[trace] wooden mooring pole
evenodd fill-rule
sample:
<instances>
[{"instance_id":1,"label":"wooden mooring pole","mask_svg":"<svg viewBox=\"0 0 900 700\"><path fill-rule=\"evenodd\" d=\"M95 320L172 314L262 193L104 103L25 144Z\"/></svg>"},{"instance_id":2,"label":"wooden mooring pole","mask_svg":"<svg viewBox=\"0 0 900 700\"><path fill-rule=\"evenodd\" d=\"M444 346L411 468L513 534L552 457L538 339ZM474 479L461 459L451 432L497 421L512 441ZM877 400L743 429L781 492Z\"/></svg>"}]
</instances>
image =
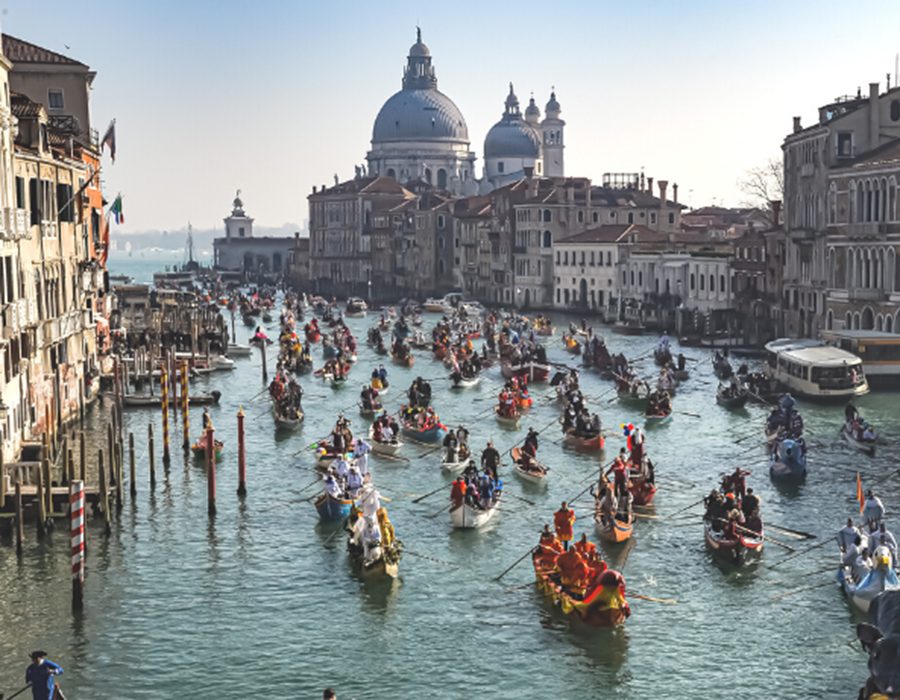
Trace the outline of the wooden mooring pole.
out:
<instances>
[{"instance_id":1,"label":"wooden mooring pole","mask_svg":"<svg viewBox=\"0 0 900 700\"><path fill-rule=\"evenodd\" d=\"M153 426L151 422L148 426L148 446L149 468L149 477L151 490L155 487L156 481L155 468L154 441Z\"/></svg>"},{"instance_id":2,"label":"wooden mooring pole","mask_svg":"<svg viewBox=\"0 0 900 700\"><path fill-rule=\"evenodd\" d=\"M161 383L162 399L162 419L163 441L163 465L167 468L170 462L169 431L169 392L168 373L165 368L162 371Z\"/></svg>"},{"instance_id":3,"label":"wooden mooring pole","mask_svg":"<svg viewBox=\"0 0 900 700\"><path fill-rule=\"evenodd\" d=\"M210 425L206 430L206 458L207 474L208 496L208 514L213 517L216 513L216 450L214 434L214 429Z\"/></svg>"},{"instance_id":4,"label":"wooden mooring pole","mask_svg":"<svg viewBox=\"0 0 900 700\"><path fill-rule=\"evenodd\" d=\"M129 446L130 488L130 494L133 501L137 495L136 474L135 449L134 436L133 432L129 432L128 438Z\"/></svg>"},{"instance_id":5,"label":"wooden mooring pole","mask_svg":"<svg viewBox=\"0 0 900 700\"><path fill-rule=\"evenodd\" d=\"M237 433L238 455L238 481L237 494L240 498L246 496L246 462L245 445L244 422L245 415L241 406L237 414Z\"/></svg>"}]
</instances>

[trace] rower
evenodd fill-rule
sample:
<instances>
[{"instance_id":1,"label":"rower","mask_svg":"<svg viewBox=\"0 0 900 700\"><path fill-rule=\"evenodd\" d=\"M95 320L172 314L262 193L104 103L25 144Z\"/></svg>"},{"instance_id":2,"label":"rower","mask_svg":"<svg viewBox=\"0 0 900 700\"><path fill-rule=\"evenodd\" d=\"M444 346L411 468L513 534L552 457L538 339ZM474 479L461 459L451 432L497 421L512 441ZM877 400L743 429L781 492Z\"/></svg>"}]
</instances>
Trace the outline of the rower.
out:
<instances>
[{"instance_id":1,"label":"rower","mask_svg":"<svg viewBox=\"0 0 900 700\"><path fill-rule=\"evenodd\" d=\"M493 479L497 481L498 470L500 459L499 453L494 447L492 441L489 440L486 447L481 456L481 466L483 470L491 473Z\"/></svg>"},{"instance_id":2,"label":"rower","mask_svg":"<svg viewBox=\"0 0 900 700\"><path fill-rule=\"evenodd\" d=\"M457 508L462 505L466 498L467 486L463 476L459 476L453 483L450 497L454 508Z\"/></svg>"},{"instance_id":3,"label":"rower","mask_svg":"<svg viewBox=\"0 0 900 700\"><path fill-rule=\"evenodd\" d=\"M445 461L449 463L457 461L458 447L458 441L456 435L453 431L449 431L444 438L443 442L443 446L445 449Z\"/></svg>"},{"instance_id":4,"label":"rower","mask_svg":"<svg viewBox=\"0 0 900 700\"><path fill-rule=\"evenodd\" d=\"M371 447L363 438L358 437L355 442L354 454L357 459L357 467L364 480L369 473L368 464L368 457Z\"/></svg>"},{"instance_id":5,"label":"rower","mask_svg":"<svg viewBox=\"0 0 900 700\"><path fill-rule=\"evenodd\" d=\"M599 494L596 497L596 508L599 512L602 525L608 526L612 523L614 516L618 509L618 501L612 489L609 488L608 482L602 481Z\"/></svg>"},{"instance_id":6,"label":"rower","mask_svg":"<svg viewBox=\"0 0 900 700\"><path fill-rule=\"evenodd\" d=\"M554 524L557 535L562 542L565 550L569 549L569 543L573 538L573 528L576 517L574 511L568 507L567 503L563 501L560 509L554 515Z\"/></svg>"},{"instance_id":7,"label":"rower","mask_svg":"<svg viewBox=\"0 0 900 700\"><path fill-rule=\"evenodd\" d=\"M532 428L530 428L524 442L523 448L526 452L530 452L532 456L536 455L538 447L538 433Z\"/></svg>"},{"instance_id":8,"label":"rower","mask_svg":"<svg viewBox=\"0 0 900 700\"><path fill-rule=\"evenodd\" d=\"M625 457L625 449L621 448L619 455L615 459L611 467L605 473L606 477L612 472L614 476L615 491L618 498L623 498L628 490L628 470L627 461Z\"/></svg>"},{"instance_id":9,"label":"rower","mask_svg":"<svg viewBox=\"0 0 900 700\"><path fill-rule=\"evenodd\" d=\"M758 512L760 507L760 500L758 496L754 494L753 488L748 488L745 495L741 498L741 508L746 518L747 517Z\"/></svg>"},{"instance_id":10,"label":"rower","mask_svg":"<svg viewBox=\"0 0 900 700\"><path fill-rule=\"evenodd\" d=\"M871 527L880 523L884 516L885 510L883 504L879 498L874 495L872 489L868 489L866 493L866 498L863 511L863 516L867 524Z\"/></svg>"},{"instance_id":11,"label":"rower","mask_svg":"<svg viewBox=\"0 0 900 700\"><path fill-rule=\"evenodd\" d=\"M852 518L848 518L846 526L837 532L837 539L841 552L847 551L854 541L860 537L860 531L854 526Z\"/></svg>"},{"instance_id":12,"label":"rower","mask_svg":"<svg viewBox=\"0 0 900 700\"><path fill-rule=\"evenodd\" d=\"M873 538L877 540L878 544L882 544L889 549L895 562L897 559L897 542L893 534L887 530L884 521L880 521L878 532L873 535Z\"/></svg>"},{"instance_id":13,"label":"rower","mask_svg":"<svg viewBox=\"0 0 900 700\"><path fill-rule=\"evenodd\" d=\"M468 440L469 432L464 426L460 425L456 431L456 435L460 450L463 451L468 451Z\"/></svg>"}]
</instances>

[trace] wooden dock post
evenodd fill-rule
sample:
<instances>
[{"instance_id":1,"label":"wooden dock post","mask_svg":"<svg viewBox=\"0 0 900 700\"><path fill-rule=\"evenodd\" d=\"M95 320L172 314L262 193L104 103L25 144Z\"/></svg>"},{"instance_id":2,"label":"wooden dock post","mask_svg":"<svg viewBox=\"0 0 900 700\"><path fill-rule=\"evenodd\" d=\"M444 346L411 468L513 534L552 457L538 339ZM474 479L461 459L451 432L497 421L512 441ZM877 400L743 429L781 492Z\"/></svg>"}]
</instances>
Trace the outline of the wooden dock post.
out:
<instances>
[{"instance_id":1,"label":"wooden dock post","mask_svg":"<svg viewBox=\"0 0 900 700\"><path fill-rule=\"evenodd\" d=\"M106 534L110 534L111 530L110 521L108 492L106 479L106 475L104 467L104 453L101 448L98 452L98 467L99 479L100 501L100 506L105 525Z\"/></svg>"},{"instance_id":2,"label":"wooden dock post","mask_svg":"<svg viewBox=\"0 0 900 700\"><path fill-rule=\"evenodd\" d=\"M23 550L24 533L23 510L21 488L21 482L17 479L15 483L15 490L14 494L15 504L15 528L16 550L18 555L21 555Z\"/></svg>"},{"instance_id":3,"label":"wooden dock post","mask_svg":"<svg viewBox=\"0 0 900 700\"><path fill-rule=\"evenodd\" d=\"M246 464L245 445L244 422L245 415L241 406L239 408L237 420L238 467L238 481L237 494L240 498L246 496Z\"/></svg>"},{"instance_id":4,"label":"wooden dock post","mask_svg":"<svg viewBox=\"0 0 900 700\"><path fill-rule=\"evenodd\" d=\"M70 481L69 500L70 512L71 554L72 576L72 605L74 610L82 610L83 604L84 565L85 541L85 501L84 482L78 480Z\"/></svg>"},{"instance_id":5,"label":"wooden dock post","mask_svg":"<svg viewBox=\"0 0 900 700\"><path fill-rule=\"evenodd\" d=\"M116 505L119 512L123 507L124 474L122 446L117 437L114 441L114 455L116 478Z\"/></svg>"},{"instance_id":6,"label":"wooden dock post","mask_svg":"<svg viewBox=\"0 0 900 700\"><path fill-rule=\"evenodd\" d=\"M266 348L266 344L265 339L260 338L260 347L262 363L262 377L264 386L267 382L267 365Z\"/></svg>"},{"instance_id":7,"label":"wooden dock post","mask_svg":"<svg viewBox=\"0 0 900 700\"><path fill-rule=\"evenodd\" d=\"M216 455L214 430L211 426L206 429L206 459L207 473L208 495L208 513L211 517L216 514Z\"/></svg>"},{"instance_id":8,"label":"wooden dock post","mask_svg":"<svg viewBox=\"0 0 900 700\"><path fill-rule=\"evenodd\" d=\"M39 535L43 535L45 531L46 512L44 488L44 478L43 461L37 467L37 500L38 510L36 520L37 531ZM46 456L42 459L46 461Z\"/></svg>"},{"instance_id":9,"label":"wooden dock post","mask_svg":"<svg viewBox=\"0 0 900 700\"><path fill-rule=\"evenodd\" d=\"M67 449L67 464L68 482L70 483L76 479L75 465L74 452L73 448L69 447Z\"/></svg>"},{"instance_id":10,"label":"wooden dock post","mask_svg":"<svg viewBox=\"0 0 900 700\"><path fill-rule=\"evenodd\" d=\"M151 422L148 426L148 445L149 467L149 476L151 491L155 486L156 481L155 470L154 443L153 426Z\"/></svg>"},{"instance_id":11,"label":"wooden dock post","mask_svg":"<svg viewBox=\"0 0 900 700\"><path fill-rule=\"evenodd\" d=\"M129 453L130 475L130 494L133 500L136 498L137 491L136 482L136 472L135 453L134 436L133 432L129 432Z\"/></svg>"},{"instance_id":12,"label":"wooden dock post","mask_svg":"<svg viewBox=\"0 0 900 700\"><path fill-rule=\"evenodd\" d=\"M186 360L181 363L181 395L183 428L183 450L188 451L190 447L190 431L189 400L189 370L188 363Z\"/></svg>"},{"instance_id":13,"label":"wooden dock post","mask_svg":"<svg viewBox=\"0 0 900 700\"><path fill-rule=\"evenodd\" d=\"M169 391L168 374L165 368L162 371L161 381L162 401L162 419L163 441L163 463L165 467L168 467L170 460L169 433Z\"/></svg>"},{"instance_id":14,"label":"wooden dock post","mask_svg":"<svg viewBox=\"0 0 900 700\"><path fill-rule=\"evenodd\" d=\"M110 488L114 488L117 484L117 481L115 471L115 457L114 434L114 428L112 422L108 423L107 438L107 455L109 459L109 478L108 483Z\"/></svg>"}]
</instances>

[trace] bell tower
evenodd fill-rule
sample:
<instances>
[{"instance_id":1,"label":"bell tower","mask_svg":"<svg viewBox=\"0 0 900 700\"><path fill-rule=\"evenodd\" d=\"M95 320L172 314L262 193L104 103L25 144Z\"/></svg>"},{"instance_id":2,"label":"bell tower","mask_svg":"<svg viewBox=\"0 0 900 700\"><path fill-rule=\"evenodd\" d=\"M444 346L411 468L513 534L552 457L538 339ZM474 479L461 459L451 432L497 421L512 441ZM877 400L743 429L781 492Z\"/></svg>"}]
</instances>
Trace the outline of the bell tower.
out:
<instances>
[{"instance_id":1,"label":"bell tower","mask_svg":"<svg viewBox=\"0 0 900 700\"><path fill-rule=\"evenodd\" d=\"M564 164L564 133L565 121L560 118L561 108L556 98L555 90L551 90L550 98L545 107L545 117L540 126L543 138L542 144L544 165L544 172L547 177L564 177L565 173Z\"/></svg>"}]
</instances>

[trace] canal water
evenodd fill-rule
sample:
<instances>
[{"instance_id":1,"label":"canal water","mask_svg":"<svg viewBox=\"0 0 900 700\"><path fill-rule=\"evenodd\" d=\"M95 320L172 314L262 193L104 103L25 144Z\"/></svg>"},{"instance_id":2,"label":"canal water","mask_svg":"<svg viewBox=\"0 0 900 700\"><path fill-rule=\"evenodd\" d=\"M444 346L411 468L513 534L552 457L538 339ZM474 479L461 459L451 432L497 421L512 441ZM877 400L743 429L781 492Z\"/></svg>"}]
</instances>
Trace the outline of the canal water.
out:
<instances>
[{"instance_id":1,"label":"canal water","mask_svg":"<svg viewBox=\"0 0 900 700\"><path fill-rule=\"evenodd\" d=\"M395 411L412 378L422 375L434 386L434 404L447 425L466 424L476 449L492 438L502 451L522 439L528 426L543 429L539 457L552 468L545 490L524 484L505 468L507 494L500 513L482 531L453 531L445 512L449 489L416 504L412 499L449 483L436 452L418 459L425 448L406 445L407 462L373 461L373 473L408 553L401 562L401 578L391 586L367 587L350 572L343 536L319 525L312 503L313 455L305 446L327 434L341 410L359 431L367 427L355 408L359 390L379 358L363 343L371 317L348 322L362 343L348 386L337 392L306 376L306 422L295 434L276 435L266 399L252 400L262 388L260 356L237 360L237 370L196 381L192 390L219 389L223 401L210 412L226 450L218 471L218 516L207 518L205 469L179 452L166 472L159 463L156 491L150 491L145 440L148 422L161 434L157 411L128 410L125 422L137 437L138 493L116 517L108 538L97 520L89 524L85 610L73 616L70 606L68 538L64 526L40 543L30 527L21 560L7 538L0 547L0 689L9 694L22 687L28 651L40 647L65 668L63 683L68 698L222 698L319 697L323 686L336 687L340 698L432 697L705 698L851 698L866 678L866 656L851 645L856 619L832 580L837 556L831 544L769 571L787 551L769 543L756 569L723 570L705 550L699 512L696 520L640 520L632 543L607 554L613 566L622 566L630 592L678 601L674 606L635 599L627 625L614 631L576 628L533 589L530 565L526 559L499 583L492 580L533 545L561 502L580 492L602 461L560 447L556 405L542 398L550 387L534 386L535 406L517 433L499 428L490 413L501 377L493 367L475 390L451 392L444 367L419 350L412 370L388 365L392 388L385 401ZM837 438L843 407L799 403L808 427L811 472L804 486L781 490L768 478L762 433L765 411L756 405L733 413L716 405L709 352L686 348L694 372L675 397L673 421L647 431L647 444L658 473L657 515L675 514L703 497L726 469L739 465L754 471L749 483L762 495L765 519L827 538L855 511L855 469L862 469L864 484L899 466L891 448L870 459L852 451ZM641 418L616 400L611 383L585 371L581 385L611 433L604 463L620 448L620 425ZM891 442L900 437L897 394L874 393L858 401L861 410ZM652 337L624 337L598 325L612 352L622 351L652 375ZM248 497L236 499L236 413L240 405L247 412ZM900 483L891 479L879 489L892 516L900 506ZM588 500L576 502L576 534L593 531ZM552 360L572 363L557 334L547 342ZM826 584L777 601L778 594L815 584ZM798 550L809 544L775 535ZM200 424L200 409L192 410L193 434ZM239 340L245 341L251 329L238 326Z\"/></svg>"}]
</instances>

